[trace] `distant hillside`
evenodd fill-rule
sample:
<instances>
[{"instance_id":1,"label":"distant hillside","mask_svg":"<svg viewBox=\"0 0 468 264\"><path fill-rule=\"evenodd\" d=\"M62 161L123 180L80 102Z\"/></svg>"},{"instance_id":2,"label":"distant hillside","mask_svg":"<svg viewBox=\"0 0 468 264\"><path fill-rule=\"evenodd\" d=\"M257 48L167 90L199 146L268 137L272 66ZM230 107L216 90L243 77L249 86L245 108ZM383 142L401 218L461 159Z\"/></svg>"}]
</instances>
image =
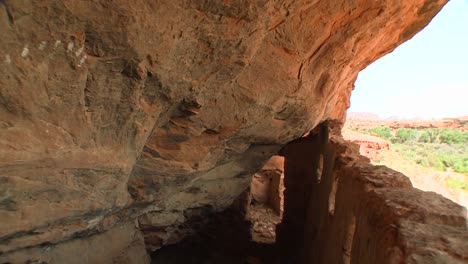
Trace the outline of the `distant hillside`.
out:
<instances>
[{"instance_id":1,"label":"distant hillside","mask_svg":"<svg viewBox=\"0 0 468 264\"><path fill-rule=\"evenodd\" d=\"M455 128L460 129L464 131L468 131L468 116L457 117L425 120L423 119L387 119L383 120L375 119L372 114L370 117L372 118L359 118L360 116L364 117L366 114L357 113L357 115L351 114L352 118L348 118L345 125L347 127L352 127L364 129L369 129L380 126L387 126L391 128L396 129L401 127L408 128L415 128L419 129L430 128Z\"/></svg>"},{"instance_id":2,"label":"distant hillside","mask_svg":"<svg viewBox=\"0 0 468 264\"><path fill-rule=\"evenodd\" d=\"M370 112L348 112L347 114L347 118L348 120L352 119L361 120L379 120L380 118L376 113Z\"/></svg>"}]
</instances>

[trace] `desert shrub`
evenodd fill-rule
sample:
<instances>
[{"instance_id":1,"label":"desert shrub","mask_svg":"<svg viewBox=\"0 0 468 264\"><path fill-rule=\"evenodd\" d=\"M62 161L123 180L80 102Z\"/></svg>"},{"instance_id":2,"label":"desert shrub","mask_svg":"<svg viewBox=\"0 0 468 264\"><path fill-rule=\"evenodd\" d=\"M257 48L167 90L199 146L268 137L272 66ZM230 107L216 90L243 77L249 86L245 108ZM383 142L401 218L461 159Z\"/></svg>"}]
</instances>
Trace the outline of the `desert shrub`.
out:
<instances>
[{"instance_id":1,"label":"desert shrub","mask_svg":"<svg viewBox=\"0 0 468 264\"><path fill-rule=\"evenodd\" d=\"M452 177L448 177L450 178L447 178L446 183L449 187L454 188L458 188L462 189L466 191L468 191L468 182L457 178Z\"/></svg>"},{"instance_id":2,"label":"desert shrub","mask_svg":"<svg viewBox=\"0 0 468 264\"><path fill-rule=\"evenodd\" d=\"M444 162L436 155L425 153L427 155L418 155L416 159L416 163L426 167L431 167L436 168L436 169L441 171L445 171L447 167L446 166Z\"/></svg>"},{"instance_id":3,"label":"desert shrub","mask_svg":"<svg viewBox=\"0 0 468 264\"><path fill-rule=\"evenodd\" d=\"M453 165L453 169L457 172L463 173L467 174L468 172L468 158L459 157L459 158L454 161Z\"/></svg>"},{"instance_id":4,"label":"desert shrub","mask_svg":"<svg viewBox=\"0 0 468 264\"><path fill-rule=\"evenodd\" d=\"M440 160L448 167L452 168L455 171L461 173L468 173L468 157L466 156L461 156L456 154L448 153L440 153L439 156Z\"/></svg>"},{"instance_id":5,"label":"desert shrub","mask_svg":"<svg viewBox=\"0 0 468 264\"><path fill-rule=\"evenodd\" d=\"M418 154L416 150L415 149L403 144L395 144L391 147L393 148L398 152L403 155L406 159L410 160L415 161L417 162L418 158Z\"/></svg>"},{"instance_id":6,"label":"desert shrub","mask_svg":"<svg viewBox=\"0 0 468 264\"><path fill-rule=\"evenodd\" d=\"M398 143L391 146L406 159L426 167L432 167L444 172L447 168L451 168L455 171L461 173L468 173L468 162L467 147L462 144L456 144L452 145L428 143L398 144Z\"/></svg>"},{"instance_id":7,"label":"desert shrub","mask_svg":"<svg viewBox=\"0 0 468 264\"><path fill-rule=\"evenodd\" d=\"M437 170L444 171L446 170L446 167L442 160L436 158L436 160L435 158L430 166L431 167L433 167L437 169Z\"/></svg>"},{"instance_id":8,"label":"desert shrub","mask_svg":"<svg viewBox=\"0 0 468 264\"><path fill-rule=\"evenodd\" d=\"M427 143L432 143L431 140L429 133L426 131L421 131L420 136L419 134L418 142Z\"/></svg>"}]
</instances>

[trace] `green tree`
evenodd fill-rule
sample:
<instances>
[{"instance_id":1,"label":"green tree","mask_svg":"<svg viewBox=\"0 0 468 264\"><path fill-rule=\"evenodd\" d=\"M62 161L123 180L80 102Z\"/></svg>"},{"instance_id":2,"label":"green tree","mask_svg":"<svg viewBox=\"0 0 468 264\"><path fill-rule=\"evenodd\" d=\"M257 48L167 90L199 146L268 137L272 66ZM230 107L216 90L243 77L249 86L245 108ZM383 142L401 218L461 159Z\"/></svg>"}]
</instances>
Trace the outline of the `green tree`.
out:
<instances>
[{"instance_id":1,"label":"green tree","mask_svg":"<svg viewBox=\"0 0 468 264\"><path fill-rule=\"evenodd\" d=\"M428 128L421 131L420 132L419 138L418 140L419 142L428 143L437 143L439 142L438 139L440 133L440 129L436 128Z\"/></svg>"},{"instance_id":2,"label":"green tree","mask_svg":"<svg viewBox=\"0 0 468 264\"><path fill-rule=\"evenodd\" d=\"M441 143L451 144L455 144L468 143L468 132L466 132L456 129L452 129L446 128L445 130L444 128L440 134L440 139Z\"/></svg>"},{"instance_id":3,"label":"green tree","mask_svg":"<svg viewBox=\"0 0 468 264\"><path fill-rule=\"evenodd\" d=\"M416 142L419 137L419 132L416 130L418 129L404 128L398 128L395 134L393 141L397 143L409 143Z\"/></svg>"},{"instance_id":4,"label":"green tree","mask_svg":"<svg viewBox=\"0 0 468 264\"><path fill-rule=\"evenodd\" d=\"M368 130L371 134L382 138L391 139L393 135L392 130L390 127L386 126L381 126L377 127L374 128Z\"/></svg>"}]
</instances>

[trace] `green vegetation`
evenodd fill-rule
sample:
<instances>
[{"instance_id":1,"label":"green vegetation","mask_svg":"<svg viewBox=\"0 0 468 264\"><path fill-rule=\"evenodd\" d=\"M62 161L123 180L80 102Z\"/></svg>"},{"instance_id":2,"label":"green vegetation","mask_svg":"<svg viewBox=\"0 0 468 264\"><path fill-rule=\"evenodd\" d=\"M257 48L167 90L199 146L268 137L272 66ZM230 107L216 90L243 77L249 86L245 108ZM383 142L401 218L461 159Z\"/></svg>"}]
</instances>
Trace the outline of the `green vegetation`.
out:
<instances>
[{"instance_id":1,"label":"green vegetation","mask_svg":"<svg viewBox=\"0 0 468 264\"><path fill-rule=\"evenodd\" d=\"M453 129L445 128L446 129L432 128L419 129L411 128L403 128L393 129L387 126L381 126L370 129L363 129L351 128L351 130L384 138L392 142L392 148L394 149L407 159L425 167L432 167L442 171L452 170L461 173L468 174L468 132L457 129Z\"/></svg>"},{"instance_id":2,"label":"green vegetation","mask_svg":"<svg viewBox=\"0 0 468 264\"><path fill-rule=\"evenodd\" d=\"M417 129L405 128L398 128L396 131L395 136L391 139L393 143L413 143L419 140L419 133Z\"/></svg>"},{"instance_id":3,"label":"green vegetation","mask_svg":"<svg viewBox=\"0 0 468 264\"><path fill-rule=\"evenodd\" d=\"M449 187L454 188L458 188L462 189L466 191L468 191L468 182L466 181L461 180L453 177L449 177L448 179L447 177L446 183Z\"/></svg>"},{"instance_id":4,"label":"green vegetation","mask_svg":"<svg viewBox=\"0 0 468 264\"><path fill-rule=\"evenodd\" d=\"M420 165L427 167L433 167L439 170L444 171L451 169L457 172L468 174L468 145L457 144L451 145L435 143L425 143L403 144L392 144L392 148L394 149L407 159L411 160Z\"/></svg>"},{"instance_id":5,"label":"green vegetation","mask_svg":"<svg viewBox=\"0 0 468 264\"><path fill-rule=\"evenodd\" d=\"M388 139L391 139L393 135L392 129L390 127L386 126L378 126L380 127L373 128L369 130L370 134L380 137Z\"/></svg>"},{"instance_id":6,"label":"green vegetation","mask_svg":"<svg viewBox=\"0 0 468 264\"><path fill-rule=\"evenodd\" d=\"M403 128L393 129L387 126L380 126L370 129L363 129L355 128L351 127L350 130L356 131L361 133L368 134L387 139L394 143L400 143L402 144L419 142L424 143L455 144L468 144L468 132L463 131L458 129L454 129L446 128L445 129L433 128L418 129L412 128Z\"/></svg>"},{"instance_id":7,"label":"green vegetation","mask_svg":"<svg viewBox=\"0 0 468 264\"><path fill-rule=\"evenodd\" d=\"M452 144L457 144L468 143L468 133L460 130L452 129L444 129L440 134L440 141L441 143Z\"/></svg>"},{"instance_id":8,"label":"green vegetation","mask_svg":"<svg viewBox=\"0 0 468 264\"><path fill-rule=\"evenodd\" d=\"M391 128L387 126L380 126L370 129L361 129L353 127L348 128L350 129L350 130L365 134L368 134L383 138L390 140L393 136L393 132Z\"/></svg>"}]
</instances>

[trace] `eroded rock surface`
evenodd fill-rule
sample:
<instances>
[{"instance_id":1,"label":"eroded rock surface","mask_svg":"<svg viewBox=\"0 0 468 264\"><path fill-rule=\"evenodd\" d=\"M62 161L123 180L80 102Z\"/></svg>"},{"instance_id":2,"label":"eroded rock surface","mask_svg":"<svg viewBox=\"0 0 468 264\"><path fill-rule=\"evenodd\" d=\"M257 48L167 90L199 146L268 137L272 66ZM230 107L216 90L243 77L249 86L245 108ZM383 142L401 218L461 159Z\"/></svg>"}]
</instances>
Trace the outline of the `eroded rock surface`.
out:
<instances>
[{"instance_id":1,"label":"eroded rock surface","mask_svg":"<svg viewBox=\"0 0 468 264\"><path fill-rule=\"evenodd\" d=\"M208 207L215 212L225 208L249 185L251 175L284 144L302 135L325 119L343 118L357 73L371 62L388 52L424 27L442 6L446 0L384 1L338 1L277 0L196 1L188 0L162 1L104 1L0 0L0 241L0 252L7 261L22 250L84 237L113 228L119 223L150 213L147 223L152 223L155 214L183 213L194 208Z\"/></svg>"},{"instance_id":2,"label":"eroded rock surface","mask_svg":"<svg viewBox=\"0 0 468 264\"><path fill-rule=\"evenodd\" d=\"M359 145L360 147L360 154L372 160L376 159L379 155L379 150L386 150L390 149L390 143L386 140L382 138L361 133L349 130L345 130L343 133L343 138Z\"/></svg>"},{"instance_id":3,"label":"eroded rock surface","mask_svg":"<svg viewBox=\"0 0 468 264\"><path fill-rule=\"evenodd\" d=\"M425 192L413 187L408 177L385 166L373 166L368 159L359 154L359 146L344 140L340 135L340 130L329 123L322 125L318 132L290 143L282 150L285 157L285 203L283 220L279 226L277 235L283 255L283 263L452 263L468 263L468 225L465 208L433 192ZM323 159L323 170L317 169Z\"/></svg>"},{"instance_id":4,"label":"eroded rock surface","mask_svg":"<svg viewBox=\"0 0 468 264\"><path fill-rule=\"evenodd\" d=\"M43 244L37 247L28 248L16 251L12 253L4 255L0 254L0 263L62 263L73 264L92 263L115 264L137 264L150 263L150 259L146 253L144 240L140 231L135 226L132 221L120 224L113 228L102 233L88 236L84 236L80 238L72 239L56 245L52 244Z\"/></svg>"}]
</instances>

